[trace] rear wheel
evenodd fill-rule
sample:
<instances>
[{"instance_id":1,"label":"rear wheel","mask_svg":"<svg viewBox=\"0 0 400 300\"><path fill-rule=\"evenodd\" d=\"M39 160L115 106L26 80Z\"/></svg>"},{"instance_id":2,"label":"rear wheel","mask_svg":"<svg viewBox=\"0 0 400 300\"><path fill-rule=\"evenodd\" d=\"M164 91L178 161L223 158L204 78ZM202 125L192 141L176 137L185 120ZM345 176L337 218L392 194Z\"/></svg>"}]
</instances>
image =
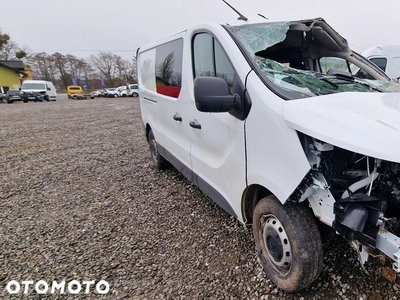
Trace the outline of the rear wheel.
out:
<instances>
[{"instance_id":1,"label":"rear wheel","mask_svg":"<svg viewBox=\"0 0 400 300\"><path fill-rule=\"evenodd\" d=\"M323 257L322 244L320 234L314 217L312 213L307 207L294 203L287 203L283 206L275 196L269 196L260 200L256 205L253 216L253 231L257 251L263 267L269 278L281 289L287 292L296 292L310 285L319 275L322 269Z\"/></svg>"},{"instance_id":2,"label":"rear wheel","mask_svg":"<svg viewBox=\"0 0 400 300\"><path fill-rule=\"evenodd\" d=\"M156 169L160 170L164 169L167 165L167 161L160 155L157 148L157 144L153 133L151 129L150 130L148 133L148 143L151 156L151 158Z\"/></svg>"},{"instance_id":3,"label":"rear wheel","mask_svg":"<svg viewBox=\"0 0 400 300\"><path fill-rule=\"evenodd\" d=\"M138 93L134 92L132 93L132 97L138 97Z\"/></svg>"}]
</instances>

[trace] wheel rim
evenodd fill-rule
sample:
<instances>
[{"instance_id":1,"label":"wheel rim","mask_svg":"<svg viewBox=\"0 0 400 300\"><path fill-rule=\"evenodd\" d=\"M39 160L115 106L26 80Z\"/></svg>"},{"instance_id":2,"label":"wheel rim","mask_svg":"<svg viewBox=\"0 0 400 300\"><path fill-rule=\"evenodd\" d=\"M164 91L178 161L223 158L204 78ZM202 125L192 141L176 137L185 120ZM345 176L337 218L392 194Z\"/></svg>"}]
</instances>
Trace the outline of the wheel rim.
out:
<instances>
[{"instance_id":1,"label":"wheel rim","mask_svg":"<svg viewBox=\"0 0 400 300\"><path fill-rule=\"evenodd\" d=\"M281 223L274 215L270 214L262 217L262 225L261 227L264 246L265 249L270 262L271 262L275 270L284 275L288 273L290 269L292 262L292 256L290 242L285 230Z\"/></svg>"}]
</instances>

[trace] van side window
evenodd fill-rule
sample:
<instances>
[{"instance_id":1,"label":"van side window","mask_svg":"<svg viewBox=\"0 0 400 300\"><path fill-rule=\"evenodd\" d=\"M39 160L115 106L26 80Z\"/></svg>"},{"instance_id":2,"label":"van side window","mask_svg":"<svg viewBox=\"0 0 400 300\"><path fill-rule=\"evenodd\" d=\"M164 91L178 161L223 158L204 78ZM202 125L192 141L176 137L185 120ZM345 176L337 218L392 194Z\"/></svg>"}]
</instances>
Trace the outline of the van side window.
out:
<instances>
[{"instance_id":1,"label":"van side window","mask_svg":"<svg viewBox=\"0 0 400 300\"><path fill-rule=\"evenodd\" d=\"M334 69L343 71L350 72L350 70L347 62L345 59L336 57L321 57L319 61L320 65L321 73L326 74L330 71L328 70Z\"/></svg>"},{"instance_id":2,"label":"van side window","mask_svg":"<svg viewBox=\"0 0 400 300\"><path fill-rule=\"evenodd\" d=\"M209 34L205 33L196 34L193 41L193 55L194 77L203 76L207 76L220 77L227 81L228 84L231 88L233 84L234 73L234 69L227 56L218 41Z\"/></svg>"},{"instance_id":3,"label":"van side window","mask_svg":"<svg viewBox=\"0 0 400 300\"><path fill-rule=\"evenodd\" d=\"M171 97L178 98L181 90L182 72L183 40L182 38L163 44L142 53L140 65L141 73L141 80L143 88L157 93ZM137 88L137 85L131 88Z\"/></svg>"},{"instance_id":4,"label":"van side window","mask_svg":"<svg viewBox=\"0 0 400 300\"><path fill-rule=\"evenodd\" d=\"M370 58L371 63L372 62L385 72L386 71L387 59L383 57L378 58L378 57L374 58Z\"/></svg>"},{"instance_id":5,"label":"van side window","mask_svg":"<svg viewBox=\"0 0 400 300\"><path fill-rule=\"evenodd\" d=\"M159 46L156 48L155 67L155 73L156 89L157 93L165 95L176 98L178 98L181 89L182 73L183 40L179 39Z\"/></svg>"}]
</instances>

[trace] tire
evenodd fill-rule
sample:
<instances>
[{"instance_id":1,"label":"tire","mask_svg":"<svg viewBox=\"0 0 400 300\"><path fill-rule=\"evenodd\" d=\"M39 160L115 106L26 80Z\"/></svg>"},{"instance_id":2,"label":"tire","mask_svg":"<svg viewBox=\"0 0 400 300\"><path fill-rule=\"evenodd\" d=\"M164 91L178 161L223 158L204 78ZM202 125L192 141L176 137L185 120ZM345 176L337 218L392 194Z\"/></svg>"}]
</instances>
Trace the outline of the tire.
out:
<instances>
[{"instance_id":1,"label":"tire","mask_svg":"<svg viewBox=\"0 0 400 300\"><path fill-rule=\"evenodd\" d=\"M114 98L118 98L118 95L116 94L113 95Z\"/></svg>"},{"instance_id":2,"label":"tire","mask_svg":"<svg viewBox=\"0 0 400 300\"><path fill-rule=\"evenodd\" d=\"M311 210L301 204L289 203L282 205L274 195L263 198L256 205L253 215L253 231L256 249L264 270L269 278L282 290L290 293L298 291L310 285L319 275L322 269L323 263L323 254L321 238L316 221Z\"/></svg>"},{"instance_id":3,"label":"tire","mask_svg":"<svg viewBox=\"0 0 400 300\"><path fill-rule=\"evenodd\" d=\"M161 170L166 168L167 164L167 162L159 153L157 148L157 144L153 133L151 129L150 130L148 133L148 138L147 136L149 148L152 161L157 170Z\"/></svg>"},{"instance_id":4,"label":"tire","mask_svg":"<svg viewBox=\"0 0 400 300\"><path fill-rule=\"evenodd\" d=\"M138 97L138 93L134 92L132 93L132 97Z\"/></svg>"}]
</instances>

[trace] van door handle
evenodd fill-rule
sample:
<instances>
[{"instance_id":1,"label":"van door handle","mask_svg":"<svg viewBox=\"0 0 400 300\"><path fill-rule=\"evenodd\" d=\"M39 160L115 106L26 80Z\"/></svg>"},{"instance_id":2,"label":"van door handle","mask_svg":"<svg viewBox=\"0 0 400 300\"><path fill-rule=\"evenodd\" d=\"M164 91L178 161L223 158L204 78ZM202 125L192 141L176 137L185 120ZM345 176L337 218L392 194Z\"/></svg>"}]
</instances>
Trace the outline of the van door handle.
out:
<instances>
[{"instance_id":1,"label":"van door handle","mask_svg":"<svg viewBox=\"0 0 400 300\"><path fill-rule=\"evenodd\" d=\"M181 122L182 121L182 117L178 116L180 115L176 113L173 117L174 120L178 122Z\"/></svg>"},{"instance_id":2,"label":"van door handle","mask_svg":"<svg viewBox=\"0 0 400 300\"><path fill-rule=\"evenodd\" d=\"M199 124L197 120L193 120L195 121L190 121L189 124L192 128L199 129L201 129L201 124Z\"/></svg>"}]
</instances>

